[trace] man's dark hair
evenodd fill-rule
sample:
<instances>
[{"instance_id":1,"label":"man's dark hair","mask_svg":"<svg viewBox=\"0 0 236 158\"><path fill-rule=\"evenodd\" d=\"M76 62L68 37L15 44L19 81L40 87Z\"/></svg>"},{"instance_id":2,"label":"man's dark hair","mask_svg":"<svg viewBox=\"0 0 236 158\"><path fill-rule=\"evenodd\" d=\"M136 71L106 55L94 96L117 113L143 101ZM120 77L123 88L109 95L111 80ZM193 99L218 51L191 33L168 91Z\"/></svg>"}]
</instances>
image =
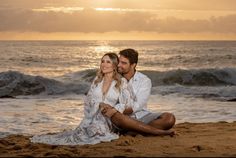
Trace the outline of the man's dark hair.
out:
<instances>
[{"instance_id":1,"label":"man's dark hair","mask_svg":"<svg viewBox=\"0 0 236 158\"><path fill-rule=\"evenodd\" d=\"M125 49L120 51L119 54L123 56L129 60L130 64L132 64L136 63L137 65L138 61L138 52L136 50L129 48L130 49Z\"/></svg>"}]
</instances>

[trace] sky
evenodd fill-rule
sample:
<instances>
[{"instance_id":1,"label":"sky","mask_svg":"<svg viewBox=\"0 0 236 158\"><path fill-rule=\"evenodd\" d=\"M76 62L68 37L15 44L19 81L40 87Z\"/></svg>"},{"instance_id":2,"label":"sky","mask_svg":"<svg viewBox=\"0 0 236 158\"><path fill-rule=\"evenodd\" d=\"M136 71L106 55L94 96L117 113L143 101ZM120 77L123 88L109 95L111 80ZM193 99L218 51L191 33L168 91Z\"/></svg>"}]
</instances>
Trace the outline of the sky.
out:
<instances>
[{"instance_id":1,"label":"sky","mask_svg":"<svg viewBox=\"0 0 236 158\"><path fill-rule=\"evenodd\" d=\"M0 0L0 40L236 40L236 0Z\"/></svg>"}]
</instances>

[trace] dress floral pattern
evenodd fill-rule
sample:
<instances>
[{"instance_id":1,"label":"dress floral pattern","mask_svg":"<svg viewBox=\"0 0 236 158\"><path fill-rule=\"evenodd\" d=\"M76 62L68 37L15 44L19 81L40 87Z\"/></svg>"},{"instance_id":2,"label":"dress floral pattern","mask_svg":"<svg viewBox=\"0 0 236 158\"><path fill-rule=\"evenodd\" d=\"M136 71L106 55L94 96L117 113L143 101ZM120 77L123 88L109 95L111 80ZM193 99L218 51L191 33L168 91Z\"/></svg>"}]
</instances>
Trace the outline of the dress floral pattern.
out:
<instances>
[{"instance_id":1,"label":"dress floral pattern","mask_svg":"<svg viewBox=\"0 0 236 158\"><path fill-rule=\"evenodd\" d=\"M130 94L127 87L127 81L122 77L122 83L119 91L115 86L117 81L113 80L105 98L103 96L102 89L103 81L95 85L93 82L88 93L84 100L84 118L76 129L59 133L54 134L38 135L31 137L31 141L35 143L42 143L54 145L76 145L93 144L97 144L97 143L110 141L119 138L119 135L113 132L110 119L102 115L98 105L102 102L106 103L116 108L119 112L123 112L126 107L131 105Z\"/></svg>"}]
</instances>

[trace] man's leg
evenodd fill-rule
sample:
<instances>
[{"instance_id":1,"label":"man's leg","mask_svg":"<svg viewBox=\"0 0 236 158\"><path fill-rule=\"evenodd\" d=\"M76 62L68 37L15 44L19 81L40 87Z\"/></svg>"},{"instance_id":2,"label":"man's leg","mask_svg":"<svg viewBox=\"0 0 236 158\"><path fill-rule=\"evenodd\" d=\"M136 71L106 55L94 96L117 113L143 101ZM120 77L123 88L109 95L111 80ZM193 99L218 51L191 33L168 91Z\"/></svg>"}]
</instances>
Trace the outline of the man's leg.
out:
<instances>
[{"instance_id":1,"label":"man's leg","mask_svg":"<svg viewBox=\"0 0 236 158\"><path fill-rule=\"evenodd\" d=\"M111 120L115 125L124 129L138 132L144 134L161 135L170 135L172 136L176 133L173 131L169 130L165 130L159 129L155 127L148 125L142 122L136 120L125 115L120 113L121 112L117 112L111 116Z\"/></svg>"},{"instance_id":2,"label":"man's leg","mask_svg":"<svg viewBox=\"0 0 236 158\"><path fill-rule=\"evenodd\" d=\"M171 113L164 112L166 113L162 113L158 118L154 120L147 124L158 129L167 130L171 129L175 124L175 120L176 120L174 115Z\"/></svg>"},{"instance_id":3,"label":"man's leg","mask_svg":"<svg viewBox=\"0 0 236 158\"><path fill-rule=\"evenodd\" d=\"M117 111L117 110L109 105L101 104L100 103L101 112L103 115L111 119L112 123L119 127L124 129L133 131L141 133L156 135L170 135L172 136L176 133L173 131L169 130L165 130L157 128L156 127L142 122L134 119Z\"/></svg>"}]
</instances>

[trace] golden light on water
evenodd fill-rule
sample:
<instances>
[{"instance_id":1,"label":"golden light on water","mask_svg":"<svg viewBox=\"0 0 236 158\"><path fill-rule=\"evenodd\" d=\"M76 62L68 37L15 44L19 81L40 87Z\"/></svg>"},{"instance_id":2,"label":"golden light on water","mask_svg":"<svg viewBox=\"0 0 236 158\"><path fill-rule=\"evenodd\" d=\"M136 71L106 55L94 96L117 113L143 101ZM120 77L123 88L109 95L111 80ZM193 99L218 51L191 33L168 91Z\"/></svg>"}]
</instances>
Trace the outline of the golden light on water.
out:
<instances>
[{"instance_id":1,"label":"golden light on water","mask_svg":"<svg viewBox=\"0 0 236 158\"><path fill-rule=\"evenodd\" d=\"M98 46L94 47L94 51L99 54L109 52L114 52L114 47L108 46L109 45L106 45L102 46Z\"/></svg>"},{"instance_id":2,"label":"golden light on water","mask_svg":"<svg viewBox=\"0 0 236 158\"><path fill-rule=\"evenodd\" d=\"M98 55L98 57L100 57L102 56L100 55L105 53L118 51L117 48L110 46L108 42L106 41L99 41L98 43L97 41L97 46L91 48L94 53Z\"/></svg>"}]
</instances>

